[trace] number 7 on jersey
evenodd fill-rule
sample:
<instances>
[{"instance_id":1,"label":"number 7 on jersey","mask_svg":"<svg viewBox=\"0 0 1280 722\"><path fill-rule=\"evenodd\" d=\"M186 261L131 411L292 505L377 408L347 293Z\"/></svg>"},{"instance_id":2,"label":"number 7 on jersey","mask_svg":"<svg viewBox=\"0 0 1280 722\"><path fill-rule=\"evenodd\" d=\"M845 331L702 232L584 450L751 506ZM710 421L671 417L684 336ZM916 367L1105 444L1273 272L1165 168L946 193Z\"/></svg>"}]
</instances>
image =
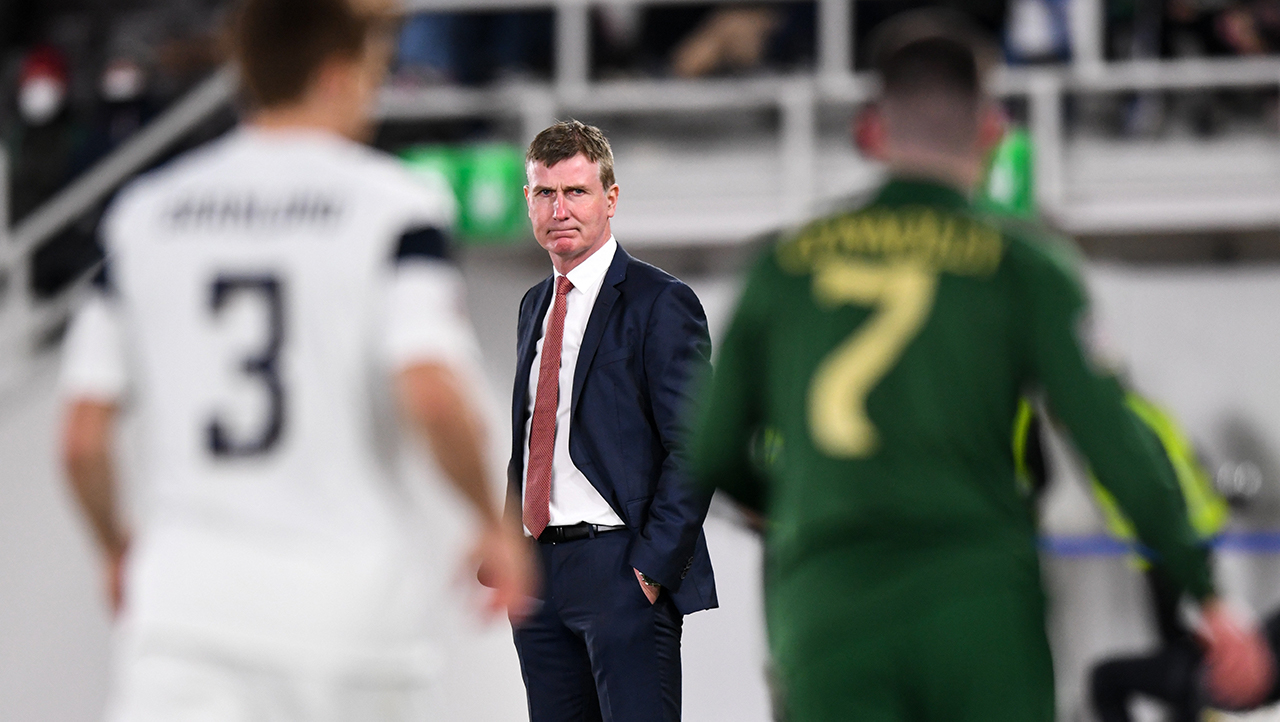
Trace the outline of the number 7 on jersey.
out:
<instances>
[{"instance_id":1,"label":"number 7 on jersey","mask_svg":"<svg viewBox=\"0 0 1280 722\"><path fill-rule=\"evenodd\" d=\"M833 457L860 458L873 453L878 446L878 434L865 409L866 396L892 368L927 317L935 296L938 274L918 265L907 263L886 264L842 260L828 262L814 272L813 293L818 306L828 308L843 305L875 306L877 310L854 332L824 358L814 373L808 391L808 417L811 437L819 450Z\"/></svg>"}]
</instances>

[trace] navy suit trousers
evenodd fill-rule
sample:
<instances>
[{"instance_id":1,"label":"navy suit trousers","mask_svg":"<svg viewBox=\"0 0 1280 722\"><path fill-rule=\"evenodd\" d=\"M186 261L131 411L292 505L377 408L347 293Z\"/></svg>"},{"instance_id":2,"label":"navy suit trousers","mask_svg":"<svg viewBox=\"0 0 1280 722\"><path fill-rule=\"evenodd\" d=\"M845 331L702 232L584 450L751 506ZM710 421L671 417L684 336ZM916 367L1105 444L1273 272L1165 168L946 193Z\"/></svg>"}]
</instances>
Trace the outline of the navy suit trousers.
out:
<instances>
[{"instance_id":1,"label":"navy suit trousers","mask_svg":"<svg viewBox=\"0 0 1280 722\"><path fill-rule=\"evenodd\" d=\"M527 692L531 722L677 722L680 718L681 696L680 642L683 618L666 591L651 605L627 560L633 532L622 530L560 544L539 544L544 582L539 610L513 632Z\"/></svg>"}]
</instances>

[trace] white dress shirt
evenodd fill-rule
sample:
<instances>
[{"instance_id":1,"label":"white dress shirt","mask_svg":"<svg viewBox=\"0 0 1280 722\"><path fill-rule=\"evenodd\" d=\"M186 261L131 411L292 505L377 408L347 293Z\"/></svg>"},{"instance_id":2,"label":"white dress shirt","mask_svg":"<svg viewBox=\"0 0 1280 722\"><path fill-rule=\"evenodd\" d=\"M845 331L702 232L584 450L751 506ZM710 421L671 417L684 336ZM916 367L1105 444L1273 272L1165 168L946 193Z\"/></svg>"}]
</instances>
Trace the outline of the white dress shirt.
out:
<instances>
[{"instance_id":1,"label":"white dress shirt","mask_svg":"<svg viewBox=\"0 0 1280 722\"><path fill-rule=\"evenodd\" d=\"M623 521L573 462L569 454L570 412L574 374L585 331L599 292L618 247L612 235L607 242L566 274L573 287L566 296L567 303L562 343L559 379L559 401L556 412L556 427L549 512L549 526L559 526L586 523L622 526ZM524 463L523 480L527 486L531 427L537 392L539 371L548 322L554 307L552 303L542 321L542 331L532 363L528 391L528 414L525 426Z\"/></svg>"}]
</instances>

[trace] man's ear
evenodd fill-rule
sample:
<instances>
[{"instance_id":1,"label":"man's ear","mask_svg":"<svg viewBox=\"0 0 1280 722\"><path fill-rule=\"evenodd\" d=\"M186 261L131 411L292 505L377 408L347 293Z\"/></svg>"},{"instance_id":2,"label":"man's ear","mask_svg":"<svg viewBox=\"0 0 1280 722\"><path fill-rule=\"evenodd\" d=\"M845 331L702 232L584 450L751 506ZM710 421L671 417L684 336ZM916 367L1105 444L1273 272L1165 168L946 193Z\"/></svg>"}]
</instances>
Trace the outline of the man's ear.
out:
<instances>
[{"instance_id":1,"label":"man's ear","mask_svg":"<svg viewBox=\"0 0 1280 722\"><path fill-rule=\"evenodd\" d=\"M855 116L853 123L852 132L855 143L859 150L867 157L876 160L884 160L886 155L887 135L883 114L875 104L867 104L862 107Z\"/></svg>"},{"instance_id":2,"label":"man's ear","mask_svg":"<svg viewBox=\"0 0 1280 722\"><path fill-rule=\"evenodd\" d=\"M977 140L981 154L985 158L1003 140L1008 124L1008 119L1003 107L1000 103L990 102L984 105L979 119Z\"/></svg>"}]
</instances>

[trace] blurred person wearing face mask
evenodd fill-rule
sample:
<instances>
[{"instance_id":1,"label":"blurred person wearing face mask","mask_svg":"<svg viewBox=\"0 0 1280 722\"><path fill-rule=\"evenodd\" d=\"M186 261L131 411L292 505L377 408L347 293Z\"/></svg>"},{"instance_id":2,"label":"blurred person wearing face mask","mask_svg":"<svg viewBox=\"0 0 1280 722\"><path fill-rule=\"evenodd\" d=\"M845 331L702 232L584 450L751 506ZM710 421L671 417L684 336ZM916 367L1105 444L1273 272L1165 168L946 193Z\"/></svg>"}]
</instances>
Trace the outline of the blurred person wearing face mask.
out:
<instances>
[{"instance_id":1,"label":"blurred person wearing face mask","mask_svg":"<svg viewBox=\"0 0 1280 722\"><path fill-rule=\"evenodd\" d=\"M143 66L133 58L122 56L108 61L99 79L94 107L71 135L65 163L61 164L63 180L51 189L50 195L72 179L89 170L149 122L155 114L155 106L148 91L148 76ZM50 297L78 278L103 257L95 237L95 230L102 211L100 207L81 218L41 247L32 258L33 289L40 297Z\"/></svg>"},{"instance_id":2,"label":"blurred person wearing face mask","mask_svg":"<svg viewBox=\"0 0 1280 722\"><path fill-rule=\"evenodd\" d=\"M62 53L52 45L41 45L31 50L23 60L15 100L17 111L15 122L6 130L5 139L11 162L10 205L12 222L21 221L64 188L80 169L77 157L84 145L84 128L69 102L69 83L68 64ZM38 296L47 297L66 285L100 258L90 230L82 223L64 229L32 255L30 274L32 289Z\"/></svg>"},{"instance_id":3,"label":"blurred person wearing face mask","mask_svg":"<svg viewBox=\"0 0 1280 722\"><path fill-rule=\"evenodd\" d=\"M33 50L24 61L18 93L18 109L24 121L33 126L44 126L54 119L65 106L67 91L67 73L64 61L60 53L52 47L44 46Z\"/></svg>"},{"instance_id":4,"label":"blurred person wearing face mask","mask_svg":"<svg viewBox=\"0 0 1280 722\"><path fill-rule=\"evenodd\" d=\"M17 108L16 121L6 134L6 143L10 155L12 176L10 206L13 221L19 221L64 185L68 177L73 154L78 143L80 132L68 107L68 72L65 58L55 47L45 45L32 49L22 61L15 100Z\"/></svg>"},{"instance_id":5,"label":"blurred person wearing face mask","mask_svg":"<svg viewBox=\"0 0 1280 722\"><path fill-rule=\"evenodd\" d=\"M104 105L109 110L110 124L106 131L113 141L117 143L125 139L145 123L149 114L147 92L147 73L141 64L132 58L117 58L109 63L103 72L99 86L100 96Z\"/></svg>"},{"instance_id":6,"label":"blurred person wearing face mask","mask_svg":"<svg viewBox=\"0 0 1280 722\"><path fill-rule=\"evenodd\" d=\"M132 57L120 56L109 61L103 69L98 85L98 97L89 134L75 165L77 169L87 168L114 150L149 122L157 111L150 92L150 77L144 65Z\"/></svg>"}]
</instances>

